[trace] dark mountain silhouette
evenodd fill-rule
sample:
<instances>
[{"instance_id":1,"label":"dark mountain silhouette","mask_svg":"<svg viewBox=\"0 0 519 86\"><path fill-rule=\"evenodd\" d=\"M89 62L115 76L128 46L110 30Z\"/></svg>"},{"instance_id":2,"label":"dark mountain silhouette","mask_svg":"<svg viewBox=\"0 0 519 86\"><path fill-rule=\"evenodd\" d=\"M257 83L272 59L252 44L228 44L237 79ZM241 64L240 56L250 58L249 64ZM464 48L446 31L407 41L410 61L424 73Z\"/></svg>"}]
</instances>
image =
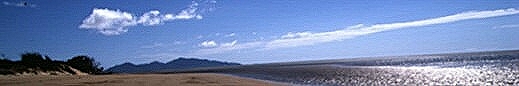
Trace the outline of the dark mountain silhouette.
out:
<instances>
[{"instance_id":1,"label":"dark mountain silhouette","mask_svg":"<svg viewBox=\"0 0 519 86\"><path fill-rule=\"evenodd\" d=\"M225 66L240 65L239 63L235 63L216 61L203 59L189 58L179 58L166 63L163 63L155 61L147 64L141 64L137 65L130 63L125 63L118 65L117 65L106 70L106 72L119 73L139 73L156 72L158 71L167 69L168 70L180 70L196 68L207 67L216 67Z\"/></svg>"}]
</instances>

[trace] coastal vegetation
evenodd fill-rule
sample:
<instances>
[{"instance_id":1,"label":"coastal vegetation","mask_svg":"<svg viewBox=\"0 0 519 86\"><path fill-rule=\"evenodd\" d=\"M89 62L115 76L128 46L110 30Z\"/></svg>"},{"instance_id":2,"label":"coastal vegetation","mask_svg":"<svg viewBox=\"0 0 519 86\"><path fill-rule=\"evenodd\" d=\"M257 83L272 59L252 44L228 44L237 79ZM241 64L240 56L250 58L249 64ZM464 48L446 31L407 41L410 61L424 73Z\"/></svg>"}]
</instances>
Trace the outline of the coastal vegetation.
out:
<instances>
[{"instance_id":1,"label":"coastal vegetation","mask_svg":"<svg viewBox=\"0 0 519 86\"><path fill-rule=\"evenodd\" d=\"M5 58L6 57L2 57L0 60L0 74L4 75L11 74L19 75L24 74L49 75L70 75L93 74L98 74L102 73L103 69L98 62L97 62L91 57L85 55L75 56L70 59L66 61L52 60L51 57L42 55L39 53L35 52L33 53L25 53L20 56L21 60L17 61L13 61Z\"/></svg>"}]
</instances>

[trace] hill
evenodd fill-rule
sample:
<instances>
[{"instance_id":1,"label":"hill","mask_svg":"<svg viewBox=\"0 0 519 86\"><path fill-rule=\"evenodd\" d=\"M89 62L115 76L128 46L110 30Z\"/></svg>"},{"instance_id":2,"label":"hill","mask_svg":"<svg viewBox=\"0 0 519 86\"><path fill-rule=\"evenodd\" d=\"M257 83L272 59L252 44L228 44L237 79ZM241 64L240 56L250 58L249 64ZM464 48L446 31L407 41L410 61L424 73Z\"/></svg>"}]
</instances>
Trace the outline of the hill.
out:
<instances>
[{"instance_id":1,"label":"hill","mask_svg":"<svg viewBox=\"0 0 519 86\"><path fill-rule=\"evenodd\" d=\"M216 61L203 59L189 58L179 58L166 63L163 63L155 61L147 64L141 64L137 65L130 63L122 63L124 64L117 65L106 70L106 72L119 73L139 73L154 72L167 69L168 70L180 70L196 68L207 67L216 67L225 66L240 65L239 63L235 63Z\"/></svg>"}]
</instances>

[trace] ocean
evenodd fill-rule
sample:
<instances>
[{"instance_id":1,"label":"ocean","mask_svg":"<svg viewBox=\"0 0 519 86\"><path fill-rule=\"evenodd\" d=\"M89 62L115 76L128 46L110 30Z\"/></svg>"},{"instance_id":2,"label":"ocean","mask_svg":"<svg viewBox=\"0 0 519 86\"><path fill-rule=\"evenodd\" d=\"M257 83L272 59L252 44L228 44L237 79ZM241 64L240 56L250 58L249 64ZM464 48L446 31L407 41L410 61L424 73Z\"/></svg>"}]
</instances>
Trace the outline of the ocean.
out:
<instances>
[{"instance_id":1,"label":"ocean","mask_svg":"<svg viewBox=\"0 0 519 86\"><path fill-rule=\"evenodd\" d=\"M232 67L212 69L185 71L183 72L204 72L221 73L266 80L289 83L296 85L321 86L377 85L519 85L519 50L511 50L509 51L477 52L473 53L463 53L443 54L423 55L401 56L375 57L370 57L343 59L313 61L295 62L248 65L236 67Z\"/></svg>"}]
</instances>

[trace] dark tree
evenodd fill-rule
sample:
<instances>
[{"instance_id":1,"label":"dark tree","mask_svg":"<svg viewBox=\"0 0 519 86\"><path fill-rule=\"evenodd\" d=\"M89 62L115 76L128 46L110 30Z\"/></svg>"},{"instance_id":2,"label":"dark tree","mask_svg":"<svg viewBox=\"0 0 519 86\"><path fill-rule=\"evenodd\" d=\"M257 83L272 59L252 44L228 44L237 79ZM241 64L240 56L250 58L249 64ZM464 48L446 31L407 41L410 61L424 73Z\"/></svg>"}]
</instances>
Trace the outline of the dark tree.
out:
<instances>
[{"instance_id":1,"label":"dark tree","mask_svg":"<svg viewBox=\"0 0 519 86\"><path fill-rule=\"evenodd\" d=\"M1 54L0 57L0 65L2 64L6 64L14 62L10 60L5 57L5 54Z\"/></svg>"},{"instance_id":2,"label":"dark tree","mask_svg":"<svg viewBox=\"0 0 519 86\"><path fill-rule=\"evenodd\" d=\"M45 61L48 62L52 62L52 60L49 56L45 56Z\"/></svg>"},{"instance_id":3,"label":"dark tree","mask_svg":"<svg viewBox=\"0 0 519 86\"><path fill-rule=\"evenodd\" d=\"M87 56L76 56L71 59L67 60L66 64L67 63L70 66L79 70L82 72L88 73L90 74L94 74L102 72L103 68L99 68L99 64L95 62L95 60L94 59Z\"/></svg>"},{"instance_id":4,"label":"dark tree","mask_svg":"<svg viewBox=\"0 0 519 86\"><path fill-rule=\"evenodd\" d=\"M8 59L2 58L0 58L0 69L10 69L14 63L14 62Z\"/></svg>"},{"instance_id":5,"label":"dark tree","mask_svg":"<svg viewBox=\"0 0 519 86\"><path fill-rule=\"evenodd\" d=\"M30 68L35 68L39 66L42 62L44 62L43 56L41 54L37 53L24 53L26 54L22 54L21 57L21 62L26 66Z\"/></svg>"}]
</instances>

